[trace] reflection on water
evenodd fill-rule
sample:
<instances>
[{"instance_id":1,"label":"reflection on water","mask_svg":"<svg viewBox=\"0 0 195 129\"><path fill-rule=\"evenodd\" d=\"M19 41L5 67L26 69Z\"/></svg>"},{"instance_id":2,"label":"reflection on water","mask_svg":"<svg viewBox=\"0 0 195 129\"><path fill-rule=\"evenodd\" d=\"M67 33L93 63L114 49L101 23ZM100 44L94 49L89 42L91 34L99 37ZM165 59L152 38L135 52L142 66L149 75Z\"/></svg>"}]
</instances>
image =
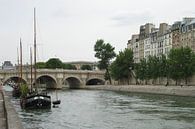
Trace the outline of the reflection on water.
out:
<instances>
[{"instance_id":1,"label":"reflection on water","mask_svg":"<svg viewBox=\"0 0 195 129\"><path fill-rule=\"evenodd\" d=\"M10 91L10 92L14 89L10 86L8 85L4 85L6 86L3 86L3 89L6 91Z\"/></svg>"},{"instance_id":2,"label":"reflection on water","mask_svg":"<svg viewBox=\"0 0 195 129\"><path fill-rule=\"evenodd\" d=\"M18 104L20 100L14 99L12 100L19 114L26 129L93 129L158 129L195 129L195 98L166 96L161 95L157 95L137 94L117 92L105 91L71 90L67 90L63 91L59 91L58 96L61 100L61 105L57 108L53 108L49 110L21 110ZM51 92L52 98L55 101L55 92Z\"/></svg>"}]
</instances>

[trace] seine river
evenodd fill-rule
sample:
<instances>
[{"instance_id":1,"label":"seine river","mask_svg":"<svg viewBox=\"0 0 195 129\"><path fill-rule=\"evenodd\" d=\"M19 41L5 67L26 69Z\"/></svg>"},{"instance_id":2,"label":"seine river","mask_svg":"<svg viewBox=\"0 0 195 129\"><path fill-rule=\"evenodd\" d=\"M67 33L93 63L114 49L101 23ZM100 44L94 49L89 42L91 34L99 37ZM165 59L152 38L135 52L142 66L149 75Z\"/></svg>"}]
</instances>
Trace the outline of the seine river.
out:
<instances>
[{"instance_id":1,"label":"seine river","mask_svg":"<svg viewBox=\"0 0 195 129\"><path fill-rule=\"evenodd\" d=\"M12 99L12 100L25 128L28 129L195 129L195 98L158 95L139 94L107 91L89 90L66 90L62 91L58 91L58 96L61 100L61 105L57 108L51 108L51 110L21 110L18 99ZM55 92L50 92L54 101L56 97Z\"/></svg>"}]
</instances>

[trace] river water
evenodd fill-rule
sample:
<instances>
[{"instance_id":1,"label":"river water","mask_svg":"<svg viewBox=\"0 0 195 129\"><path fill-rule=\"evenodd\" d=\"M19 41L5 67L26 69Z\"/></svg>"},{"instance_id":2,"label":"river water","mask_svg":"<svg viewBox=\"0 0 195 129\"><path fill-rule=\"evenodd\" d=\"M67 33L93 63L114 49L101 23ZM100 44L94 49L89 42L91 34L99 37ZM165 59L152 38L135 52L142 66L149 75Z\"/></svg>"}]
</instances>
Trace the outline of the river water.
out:
<instances>
[{"instance_id":1,"label":"river water","mask_svg":"<svg viewBox=\"0 0 195 129\"><path fill-rule=\"evenodd\" d=\"M105 91L91 90L66 90L62 91L58 91L58 96L61 100L61 105L57 108L53 108L53 107L49 110L22 110L19 105L19 99L11 99L21 119L23 124L26 129L195 129L195 98L187 97L180 97L160 95L136 94L120 92ZM51 92L48 94L52 95L52 99L55 100L56 96L55 92Z\"/></svg>"}]
</instances>

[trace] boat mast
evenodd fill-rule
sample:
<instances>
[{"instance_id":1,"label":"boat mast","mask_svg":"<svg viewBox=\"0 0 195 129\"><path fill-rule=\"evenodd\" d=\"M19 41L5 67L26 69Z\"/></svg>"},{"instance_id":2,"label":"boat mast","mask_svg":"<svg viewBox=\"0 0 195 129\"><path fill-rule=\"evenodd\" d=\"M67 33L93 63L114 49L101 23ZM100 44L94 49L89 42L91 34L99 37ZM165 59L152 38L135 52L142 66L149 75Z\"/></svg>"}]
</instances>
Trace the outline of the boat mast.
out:
<instances>
[{"instance_id":1,"label":"boat mast","mask_svg":"<svg viewBox=\"0 0 195 129\"><path fill-rule=\"evenodd\" d=\"M20 37L20 85L22 81L22 42Z\"/></svg>"},{"instance_id":2,"label":"boat mast","mask_svg":"<svg viewBox=\"0 0 195 129\"><path fill-rule=\"evenodd\" d=\"M17 62L18 68L17 66L18 76L18 81L17 79L18 83L17 81L18 85L20 82L20 77L19 79L20 75L20 65L19 60L20 62L19 55L19 50L17 46Z\"/></svg>"},{"instance_id":3,"label":"boat mast","mask_svg":"<svg viewBox=\"0 0 195 129\"><path fill-rule=\"evenodd\" d=\"M33 91L32 86L33 79L32 78L32 69L33 71L32 66L32 48L30 46L30 68L31 78L30 83L31 89L31 93Z\"/></svg>"},{"instance_id":4,"label":"boat mast","mask_svg":"<svg viewBox=\"0 0 195 129\"><path fill-rule=\"evenodd\" d=\"M36 89L37 92L36 77L37 79L36 71L37 67L36 69L36 8L34 8L34 82Z\"/></svg>"}]
</instances>

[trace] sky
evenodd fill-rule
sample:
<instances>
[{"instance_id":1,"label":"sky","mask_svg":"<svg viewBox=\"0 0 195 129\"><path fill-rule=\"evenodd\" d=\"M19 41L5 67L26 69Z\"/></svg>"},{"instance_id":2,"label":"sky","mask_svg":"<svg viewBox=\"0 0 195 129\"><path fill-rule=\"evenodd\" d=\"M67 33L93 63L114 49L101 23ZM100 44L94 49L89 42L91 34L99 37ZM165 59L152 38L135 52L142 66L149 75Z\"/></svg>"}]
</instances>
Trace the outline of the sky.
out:
<instances>
[{"instance_id":1,"label":"sky","mask_svg":"<svg viewBox=\"0 0 195 129\"><path fill-rule=\"evenodd\" d=\"M23 51L23 63L30 62L30 56L29 51L30 47L33 47L33 8L36 7L37 29L37 44L38 48L37 61L46 61L50 58L60 58L63 62L76 61L98 61L98 59L94 57L94 45L98 39L103 39L106 43L110 43L115 49L116 53L123 50L127 47L127 43L133 33L134 34L139 33L139 29L140 25L144 25L146 23L153 23L158 28L160 23L165 22L171 25L176 21L180 21L184 17L195 17L195 0L118 0L0 0L0 65L6 60L10 60L13 64L17 64L17 48L19 48L19 41L22 37Z\"/></svg>"}]
</instances>

